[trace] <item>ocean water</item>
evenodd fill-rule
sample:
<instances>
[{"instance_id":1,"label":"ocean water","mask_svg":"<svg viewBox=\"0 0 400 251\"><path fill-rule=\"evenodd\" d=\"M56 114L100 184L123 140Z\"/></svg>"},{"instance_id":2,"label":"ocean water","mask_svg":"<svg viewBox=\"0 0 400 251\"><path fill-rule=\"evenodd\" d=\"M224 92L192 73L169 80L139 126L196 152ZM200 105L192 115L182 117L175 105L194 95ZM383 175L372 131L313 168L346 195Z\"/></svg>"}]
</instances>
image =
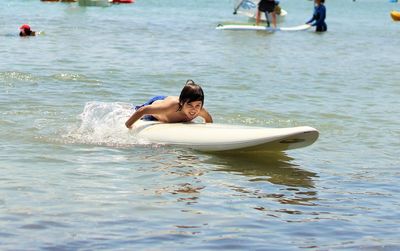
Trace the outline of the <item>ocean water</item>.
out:
<instances>
[{"instance_id":1,"label":"ocean water","mask_svg":"<svg viewBox=\"0 0 400 251\"><path fill-rule=\"evenodd\" d=\"M318 35L311 30L300 32L239 32L214 30L218 22L247 22L246 18L232 15L233 2L226 0L186 1L137 0L136 4L105 7L80 7L75 3L45 3L38 0L16 0L0 2L0 250L310 250L400 250L400 244L400 128L400 75L399 66L400 24L392 21L388 12L400 8L400 4L382 0L331 0L326 1L328 32ZM206 96L205 105L217 123L272 127L311 126L320 130L320 139L310 147L282 153L235 155L208 154L169 146L145 145L122 125L131 113L130 105L142 103L154 95L178 95L187 78L202 84ZM313 3L305 0L284 0L280 5L289 13L280 26L301 25L312 16ZM21 38L17 35L19 26L28 22L34 30L45 32L37 37Z\"/></svg>"}]
</instances>

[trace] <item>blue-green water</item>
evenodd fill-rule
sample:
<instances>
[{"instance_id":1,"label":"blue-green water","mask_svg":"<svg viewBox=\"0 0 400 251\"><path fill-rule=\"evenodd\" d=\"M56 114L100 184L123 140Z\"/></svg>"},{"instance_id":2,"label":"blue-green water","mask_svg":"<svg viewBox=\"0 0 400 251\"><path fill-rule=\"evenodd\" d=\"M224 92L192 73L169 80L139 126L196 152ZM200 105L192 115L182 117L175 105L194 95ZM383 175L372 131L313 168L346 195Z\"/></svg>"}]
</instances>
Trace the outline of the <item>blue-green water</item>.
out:
<instances>
[{"instance_id":1,"label":"blue-green water","mask_svg":"<svg viewBox=\"0 0 400 251\"><path fill-rule=\"evenodd\" d=\"M131 5L117 5L105 8L83 8L76 4L44 3L37 0L21 1L1 1L0 10L0 250L7 250L196 250L296 250L301 249L322 250L343 249L400 250L400 181L399 158L400 140L399 117L400 75L399 66L400 24L390 20L389 11L400 6L383 0L343 0L327 1L328 33L318 35L312 31L277 33L219 31L214 29L218 22L247 20L232 14L232 1L143 0ZM205 105L217 123L272 127L307 125L320 129L320 139L311 147L279 154L236 155L211 155L172 147L142 145L122 124L129 115L128 104L144 102L153 95L178 95L185 81L190 78L200 83L207 94ZM289 14L280 25L291 26L303 23L312 15L312 1L286 0L280 3ZM34 30L45 30L45 36L18 38L18 26L28 22Z\"/></svg>"}]
</instances>

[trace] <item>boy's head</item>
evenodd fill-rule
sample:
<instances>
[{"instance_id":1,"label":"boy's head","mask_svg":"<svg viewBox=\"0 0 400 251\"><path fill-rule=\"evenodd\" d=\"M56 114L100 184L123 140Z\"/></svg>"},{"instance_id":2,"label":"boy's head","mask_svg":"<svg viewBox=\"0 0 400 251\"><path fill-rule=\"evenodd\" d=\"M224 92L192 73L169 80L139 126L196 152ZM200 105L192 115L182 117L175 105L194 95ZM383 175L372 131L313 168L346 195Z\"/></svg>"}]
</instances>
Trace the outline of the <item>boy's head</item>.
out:
<instances>
[{"instance_id":1,"label":"boy's head","mask_svg":"<svg viewBox=\"0 0 400 251\"><path fill-rule=\"evenodd\" d=\"M192 80L187 80L187 81L181 92L179 99L179 104L181 109L185 103L188 103L196 101L201 101L202 107L204 103L204 93L201 87L198 85Z\"/></svg>"},{"instance_id":2,"label":"boy's head","mask_svg":"<svg viewBox=\"0 0 400 251\"><path fill-rule=\"evenodd\" d=\"M192 120L196 118L200 113L202 109L204 102L204 94L202 89L199 85L195 84L193 80L188 80L185 85L181 92L179 99L179 106L178 111L182 111L186 116L188 120Z\"/></svg>"}]
</instances>

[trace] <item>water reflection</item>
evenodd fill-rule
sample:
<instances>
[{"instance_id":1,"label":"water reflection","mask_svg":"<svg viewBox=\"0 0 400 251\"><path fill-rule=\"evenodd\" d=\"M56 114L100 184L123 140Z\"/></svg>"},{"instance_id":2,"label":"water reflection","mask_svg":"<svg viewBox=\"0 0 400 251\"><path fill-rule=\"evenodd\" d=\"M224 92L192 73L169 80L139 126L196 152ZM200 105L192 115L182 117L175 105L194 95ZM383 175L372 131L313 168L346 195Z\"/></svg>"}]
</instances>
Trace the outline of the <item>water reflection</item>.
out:
<instances>
[{"instance_id":1,"label":"water reflection","mask_svg":"<svg viewBox=\"0 0 400 251\"><path fill-rule=\"evenodd\" d=\"M295 164L295 160L284 153L258 153L236 154L200 154L196 152L169 149L166 154L159 154L152 156L153 160L159 159L164 161L157 169L164 176L162 185L156 189L156 193L160 195L170 194L176 201L190 205L197 204L202 195L204 190L211 191L218 194L227 192L241 201L256 200L254 210L265 211L265 203L274 201L287 206L277 208L273 213L302 214L295 209L288 209L287 205L313 206L318 199L314 181L319 176L315 173L306 170ZM214 176L212 172L217 172L223 175ZM217 176L218 181L212 179ZM234 177L237 175L241 176L241 178ZM212 188L207 184L213 184ZM225 182L220 182L221 178Z\"/></svg>"},{"instance_id":2,"label":"water reflection","mask_svg":"<svg viewBox=\"0 0 400 251\"><path fill-rule=\"evenodd\" d=\"M288 156L284 153L250 153L248 154L222 154L212 155L210 159L207 160L207 162L217 165L217 170L244 175L250 177L252 181L260 181L264 180L271 183L293 187L314 188L313 178L317 177L316 173L304 170L292 162L294 159Z\"/></svg>"},{"instance_id":3,"label":"water reflection","mask_svg":"<svg viewBox=\"0 0 400 251\"><path fill-rule=\"evenodd\" d=\"M317 174L303 169L296 164L292 163L294 159L288 156L284 153L252 153L250 154L223 154L213 155L207 162L214 164L217 171L227 172L231 174L242 175L249 177L248 183L244 183L232 185L231 189L245 198L257 198L261 204L253 208L260 211L267 211L263 205L265 201L275 200L286 207L274 210L273 215L282 213L291 214L303 214L299 211L286 208L289 205L314 206L317 199L318 201L317 193L314 189L314 178L318 177ZM264 186L259 183L264 181L267 182Z\"/></svg>"}]
</instances>

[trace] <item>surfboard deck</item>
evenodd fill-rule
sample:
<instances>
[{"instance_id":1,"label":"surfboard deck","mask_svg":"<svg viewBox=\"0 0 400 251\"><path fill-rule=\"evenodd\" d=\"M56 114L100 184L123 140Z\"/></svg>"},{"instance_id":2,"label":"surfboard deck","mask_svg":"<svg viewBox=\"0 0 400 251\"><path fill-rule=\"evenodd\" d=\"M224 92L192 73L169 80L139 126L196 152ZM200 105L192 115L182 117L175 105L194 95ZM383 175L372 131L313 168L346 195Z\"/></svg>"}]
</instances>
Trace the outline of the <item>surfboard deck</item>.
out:
<instances>
[{"instance_id":1,"label":"surfboard deck","mask_svg":"<svg viewBox=\"0 0 400 251\"><path fill-rule=\"evenodd\" d=\"M232 125L209 123L162 123L154 121L146 121L140 120L135 123L132 131L139 139L151 144L160 144L177 146L207 152L239 151L243 152L262 151L282 151L300 148L308 146L312 144L317 140L319 133L316 129L308 126L304 126L288 128L275 128L255 127Z\"/></svg>"},{"instance_id":2,"label":"surfboard deck","mask_svg":"<svg viewBox=\"0 0 400 251\"><path fill-rule=\"evenodd\" d=\"M269 27L262 25L256 25L253 23L227 23L223 24L218 24L216 28L216 29L221 30L241 30L245 31L245 30L266 31L272 32L275 31L300 31L309 29L311 26L307 24L289 27L279 27L277 28Z\"/></svg>"}]
</instances>

